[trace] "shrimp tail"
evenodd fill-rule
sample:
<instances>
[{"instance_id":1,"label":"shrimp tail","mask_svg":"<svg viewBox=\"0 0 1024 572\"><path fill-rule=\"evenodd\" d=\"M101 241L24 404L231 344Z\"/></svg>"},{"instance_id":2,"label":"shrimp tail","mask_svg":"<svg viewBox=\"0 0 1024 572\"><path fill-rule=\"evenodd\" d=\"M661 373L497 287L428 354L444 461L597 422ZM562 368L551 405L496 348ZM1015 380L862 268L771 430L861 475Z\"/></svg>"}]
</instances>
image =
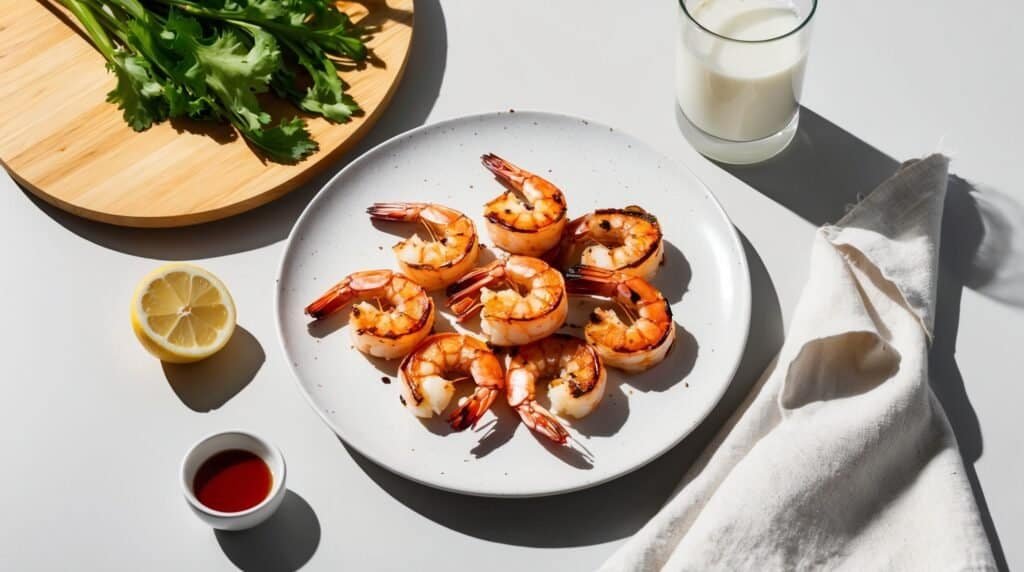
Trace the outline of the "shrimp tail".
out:
<instances>
[{"instance_id":1,"label":"shrimp tail","mask_svg":"<svg viewBox=\"0 0 1024 572\"><path fill-rule=\"evenodd\" d=\"M351 301L362 293L384 287L395 275L392 271L385 269L354 272L333 286L326 292L305 308L305 313L318 320L343 308Z\"/></svg>"},{"instance_id":2,"label":"shrimp tail","mask_svg":"<svg viewBox=\"0 0 1024 572\"><path fill-rule=\"evenodd\" d=\"M453 430L457 431L461 431L473 426L491 406L499 394L499 390L485 387L478 387L470 398L464 398L460 403L457 409L453 412L449 418L449 423Z\"/></svg>"},{"instance_id":3,"label":"shrimp tail","mask_svg":"<svg viewBox=\"0 0 1024 572\"><path fill-rule=\"evenodd\" d=\"M481 161L486 168L499 179L516 187L520 187L526 178L527 174L522 169L511 163L492 153L488 153L481 157Z\"/></svg>"},{"instance_id":4,"label":"shrimp tail","mask_svg":"<svg viewBox=\"0 0 1024 572\"><path fill-rule=\"evenodd\" d=\"M354 297L355 293L349 286L349 280L347 279L334 286L329 290L306 307L304 311L309 316L315 319L321 319L343 308Z\"/></svg>"},{"instance_id":5,"label":"shrimp tail","mask_svg":"<svg viewBox=\"0 0 1024 572\"><path fill-rule=\"evenodd\" d=\"M574 219L568 223L565 229L565 240L573 242L578 242L584 239L590 232L588 224L591 216L590 214L586 214Z\"/></svg>"},{"instance_id":6,"label":"shrimp tail","mask_svg":"<svg viewBox=\"0 0 1024 572\"><path fill-rule=\"evenodd\" d=\"M616 272L604 269L583 265L578 265L568 269L565 273L567 291L572 294L589 295L612 297L616 291L619 283Z\"/></svg>"},{"instance_id":7,"label":"shrimp tail","mask_svg":"<svg viewBox=\"0 0 1024 572\"><path fill-rule=\"evenodd\" d=\"M562 424L548 411L534 402L530 401L521 404L516 407L518 413L525 424L532 430L546 437L552 441L564 445L569 440L569 434Z\"/></svg>"},{"instance_id":8,"label":"shrimp tail","mask_svg":"<svg viewBox=\"0 0 1024 572\"><path fill-rule=\"evenodd\" d=\"M482 307L479 301L481 288L494 283L504 276L504 261L497 260L485 266L472 270L447 288L446 292L448 295L447 304L456 314L460 323L471 316Z\"/></svg>"},{"instance_id":9,"label":"shrimp tail","mask_svg":"<svg viewBox=\"0 0 1024 572\"><path fill-rule=\"evenodd\" d=\"M428 207L427 203L405 202L382 202L373 204L365 210L373 220L392 221L415 222L420 220L421 211Z\"/></svg>"},{"instance_id":10,"label":"shrimp tail","mask_svg":"<svg viewBox=\"0 0 1024 572\"><path fill-rule=\"evenodd\" d=\"M483 307L479 300L472 297L466 297L449 303L450 309L456 314L457 322L461 323L472 317Z\"/></svg>"},{"instance_id":11,"label":"shrimp tail","mask_svg":"<svg viewBox=\"0 0 1024 572\"><path fill-rule=\"evenodd\" d=\"M558 243L547 252L542 255L541 259L558 268L568 268L574 261L578 263L581 248L590 233L588 223L590 215L584 215L568 222Z\"/></svg>"}]
</instances>

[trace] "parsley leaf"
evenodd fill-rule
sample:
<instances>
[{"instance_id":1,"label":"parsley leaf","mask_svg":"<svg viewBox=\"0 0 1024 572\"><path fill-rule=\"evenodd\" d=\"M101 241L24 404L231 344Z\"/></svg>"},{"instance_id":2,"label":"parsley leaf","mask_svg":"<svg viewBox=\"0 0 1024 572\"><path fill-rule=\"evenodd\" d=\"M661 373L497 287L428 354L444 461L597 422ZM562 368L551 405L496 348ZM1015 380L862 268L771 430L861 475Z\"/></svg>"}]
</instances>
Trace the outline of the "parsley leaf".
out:
<instances>
[{"instance_id":1,"label":"parsley leaf","mask_svg":"<svg viewBox=\"0 0 1024 572\"><path fill-rule=\"evenodd\" d=\"M228 120L255 149L271 160L289 163L299 161L317 150L303 120L295 116L271 126L272 119L259 102L262 95L270 91L294 103L299 108L337 122L348 121L360 108L347 93L332 58L358 61L368 57L361 32L330 0L60 0L82 24L87 34L107 61L107 67L118 80L107 99L121 108L126 122L135 130L144 130L164 119L185 116L202 119ZM309 79L305 92L299 85L307 83L297 72Z\"/></svg>"}]
</instances>

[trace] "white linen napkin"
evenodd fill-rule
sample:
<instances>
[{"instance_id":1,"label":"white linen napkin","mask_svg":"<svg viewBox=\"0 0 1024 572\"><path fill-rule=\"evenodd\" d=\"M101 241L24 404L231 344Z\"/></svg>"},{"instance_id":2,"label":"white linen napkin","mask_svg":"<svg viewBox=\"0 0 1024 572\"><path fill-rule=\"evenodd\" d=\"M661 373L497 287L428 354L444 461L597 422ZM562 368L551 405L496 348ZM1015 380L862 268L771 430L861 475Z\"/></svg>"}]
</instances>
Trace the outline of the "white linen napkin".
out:
<instances>
[{"instance_id":1,"label":"white linen napkin","mask_svg":"<svg viewBox=\"0 0 1024 572\"><path fill-rule=\"evenodd\" d=\"M777 359L686 475L668 504L603 566L603 570L996 570L993 558L948 420L928 383L928 350L933 322L940 229L949 160L938 154L905 165L834 226L821 227L814 238L809 277L794 314L789 333Z\"/></svg>"}]
</instances>

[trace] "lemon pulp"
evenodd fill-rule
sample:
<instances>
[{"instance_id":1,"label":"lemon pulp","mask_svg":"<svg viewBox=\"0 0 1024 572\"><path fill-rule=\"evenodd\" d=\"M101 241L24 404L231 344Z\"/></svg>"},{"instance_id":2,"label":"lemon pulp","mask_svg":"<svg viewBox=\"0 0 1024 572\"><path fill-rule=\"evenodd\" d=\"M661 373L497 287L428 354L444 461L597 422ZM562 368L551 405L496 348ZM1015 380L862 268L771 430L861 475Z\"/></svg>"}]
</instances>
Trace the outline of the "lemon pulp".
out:
<instances>
[{"instance_id":1,"label":"lemon pulp","mask_svg":"<svg viewBox=\"0 0 1024 572\"><path fill-rule=\"evenodd\" d=\"M131 307L131 323L136 336L148 351L161 360L174 363L192 362L208 357L224 347L234 331L236 318L233 300L224 284L213 274L195 265L184 263L171 263L156 269L141 280L135 292Z\"/></svg>"}]
</instances>

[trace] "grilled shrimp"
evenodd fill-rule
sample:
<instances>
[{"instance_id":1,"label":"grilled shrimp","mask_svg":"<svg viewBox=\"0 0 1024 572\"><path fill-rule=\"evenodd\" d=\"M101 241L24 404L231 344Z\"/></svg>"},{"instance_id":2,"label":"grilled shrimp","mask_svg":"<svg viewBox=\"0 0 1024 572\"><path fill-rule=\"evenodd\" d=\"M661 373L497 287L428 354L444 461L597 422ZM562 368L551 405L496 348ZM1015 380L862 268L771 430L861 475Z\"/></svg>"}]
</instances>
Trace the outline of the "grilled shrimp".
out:
<instances>
[{"instance_id":1,"label":"grilled shrimp","mask_svg":"<svg viewBox=\"0 0 1024 572\"><path fill-rule=\"evenodd\" d=\"M485 343L473 337L452 333L434 334L421 342L400 364L401 396L403 404L417 417L428 417L443 412L448 406L453 395L455 382L471 380L478 386L471 396L460 399L455 410L448 419L452 429L460 431L474 425L489 408L505 386L504 376L501 363Z\"/></svg>"},{"instance_id":2,"label":"grilled shrimp","mask_svg":"<svg viewBox=\"0 0 1024 572\"><path fill-rule=\"evenodd\" d=\"M376 203L366 210L373 220L408 222L421 222L430 237L425 240L417 234L394 245L392 249L403 272L428 290L437 290L450 284L475 266L480 248L475 227L471 219L459 211L438 204L428 203Z\"/></svg>"},{"instance_id":3,"label":"grilled shrimp","mask_svg":"<svg viewBox=\"0 0 1024 572\"><path fill-rule=\"evenodd\" d=\"M341 309L353 301L360 300L353 308L349 318L349 325L354 345L363 353L387 359L394 359L406 355L429 334L434 323L435 309L433 301L422 287L403 275L387 270L370 270L350 274L315 301L305 308L306 314L318 320Z\"/></svg>"},{"instance_id":4,"label":"grilled shrimp","mask_svg":"<svg viewBox=\"0 0 1024 572\"><path fill-rule=\"evenodd\" d=\"M629 324L624 323L613 309L596 308L592 313L585 329L585 336L588 342L594 345L607 365L631 372L643 371L661 362L672 345L675 338L675 329L670 306L662 294L644 279L619 272L584 266L576 266L566 273L568 292L576 294L594 295L613 299L630 320Z\"/></svg>"},{"instance_id":5,"label":"grilled shrimp","mask_svg":"<svg viewBox=\"0 0 1024 572\"><path fill-rule=\"evenodd\" d=\"M486 204L484 210L487 229L493 243L509 253L531 256L540 256L558 245L566 222L566 203L562 192L549 181L522 169L493 154L488 154L481 157L484 166L510 189Z\"/></svg>"},{"instance_id":6,"label":"grilled shrimp","mask_svg":"<svg viewBox=\"0 0 1024 572\"><path fill-rule=\"evenodd\" d=\"M563 334L557 334L518 348L510 359L506 376L508 401L529 428L563 445L569 436L564 427L553 415L569 415L576 418L583 418L597 407L604 396L607 374L596 348L575 337ZM548 395L551 405L550 413L535 401L535 387L538 381L548 380Z\"/></svg>"},{"instance_id":7,"label":"grilled shrimp","mask_svg":"<svg viewBox=\"0 0 1024 572\"><path fill-rule=\"evenodd\" d=\"M651 280L657 272L662 262L664 253L663 235L657 218L638 206L629 206L623 209L600 209L575 219L568 225L560 247L559 263L564 269L578 256L581 264L616 271Z\"/></svg>"},{"instance_id":8,"label":"grilled shrimp","mask_svg":"<svg viewBox=\"0 0 1024 572\"><path fill-rule=\"evenodd\" d=\"M481 328L491 343L500 346L521 345L546 337L561 327L569 313L564 279L559 272L540 259L512 254L507 260L499 260L470 272L448 288L448 305L462 322L481 310Z\"/></svg>"}]
</instances>

